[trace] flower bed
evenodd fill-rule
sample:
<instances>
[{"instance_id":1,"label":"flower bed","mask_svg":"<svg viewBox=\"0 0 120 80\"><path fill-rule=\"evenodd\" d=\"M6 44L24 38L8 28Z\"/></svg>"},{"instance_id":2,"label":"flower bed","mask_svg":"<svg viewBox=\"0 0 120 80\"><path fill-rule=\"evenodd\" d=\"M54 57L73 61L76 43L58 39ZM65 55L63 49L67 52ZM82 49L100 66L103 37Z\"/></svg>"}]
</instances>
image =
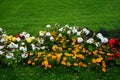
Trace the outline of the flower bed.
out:
<instances>
[{"instance_id":1,"label":"flower bed","mask_svg":"<svg viewBox=\"0 0 120 80\"><path fill-rule=\"evenodd\" d=\"M77 67L75 68L81 67L85 67L96 68L100 69L104 72L106 72L106 68L110 65L108 63L111 61L115 61L117 65L118 64L119 64L120 55L120 51L119 46L120 48L120 42L119 38L107 38L107 31L103 29L97 32L94 32L85 28L73 27L75 26L71 27L68 25L63 26L65 27L59 28L56 26L53 28L52 29L50 25L45 26L47 27L45 31L40 31L39 33L39 37L35 37L26 32L23 32L19 34L12 36L14 35L7 35L5 31L1 28L0 29L0 64L3 65L7 64L8 66L11 65L17 64L19 63L33 65L40 65L44 66L45 69L52 68L52 66L61 65L69 67Z\"/></svg>"}]
</instances>

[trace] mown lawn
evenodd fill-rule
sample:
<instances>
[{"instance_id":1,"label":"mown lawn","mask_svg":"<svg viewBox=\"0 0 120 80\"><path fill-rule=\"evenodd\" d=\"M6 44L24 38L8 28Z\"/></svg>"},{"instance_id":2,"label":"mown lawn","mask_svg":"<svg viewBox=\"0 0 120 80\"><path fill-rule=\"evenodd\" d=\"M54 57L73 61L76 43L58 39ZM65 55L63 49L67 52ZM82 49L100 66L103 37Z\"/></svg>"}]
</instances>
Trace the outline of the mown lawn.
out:
<instances>
[{"instance_id":1,"label":"mown lawn","mask_svg":"<svg viewBox=\"0 0 120 80\"><path fill-rule=\"evenodd\" d=\"M120 23L119 24L120 20L120 0L0 0L0 27L4 28L9 34L14 34L20 32L24 30L33 34L38 34L38 31L42 29L48 24L49 24L53 25L57 23L63 26L64 25L66 24L79 26L82 27L88 27L91 29L96 30L100 27L104 27L107 29L113 29L117 27L119 27Z\"/></svg>"},{"instance_id":2,"label":"mown lawn","mask_svg":"<svg viewBox=\"0 0 120 80\"><path fill-rule=\"evenodd\" d=\"M0 0L0 27L1 27L6 30L8 34L16 34L23 31L27 31L33 35L38 35L39 30L43 30L44 28L47 24L51 24L53 26L57 23L61 25L62 26L66 24L73 26L73 25L83 27L87 27L93 30L97 30L101 27L103 27L110 30L120 27L120 0ZM43 68L36 66L33 67L29 66L23 66L19 65L16 67L0 67L0 80L49 80L120 80L119 75L120 77L120 70L119 66L112 66L107 73L102 73L96 70L82 69L81 70L77 72L74 70L70 68L66 68L62 66L58 66L54 67L53 68L48 70L44 70Z\"/></svg>"}]
</instances>

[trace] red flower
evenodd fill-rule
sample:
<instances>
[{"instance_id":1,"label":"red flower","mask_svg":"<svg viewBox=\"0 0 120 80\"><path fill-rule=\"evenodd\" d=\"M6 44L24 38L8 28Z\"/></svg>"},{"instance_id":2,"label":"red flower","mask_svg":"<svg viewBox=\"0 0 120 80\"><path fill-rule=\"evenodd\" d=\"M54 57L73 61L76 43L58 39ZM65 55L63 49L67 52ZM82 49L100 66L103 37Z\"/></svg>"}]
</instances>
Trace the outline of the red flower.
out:
<instances>
[{"instance_id":1,"label":"red flower","mask_svg":"<svg viewBox=\"0 0 120 80\"><path fill-rule=\"evenodd\" d=\"M120 43L119 41L119 45L120 47Z\"/></svg>"},{"instance_id":2,"label":"red flower","mask_svg":"<svg viewBox=\"0 0 120 80\"><path fill-rule=\"evenodd\" d=\"M17 37L21 38L21 36L22 35L18 34Z\"/></svg>"},{"instance_id":3,"label":"red flower","mask_svg":"<svg viewBox=\"0 0 120 80\"><path fill-rule=\"evenodd\" d=\"M113 46L117 41L118 43L118 39L116 38L111 38L109 41L109 42L110 47L114 47Z\"/></svg>"},{"instance_id":4,"label":"red flower","mask_svg":"<svg viewBox=\"0 0 120 80\"><path fill-rule=\"evenodd\" d=\"M114 59L112 57L108 57L108 61L110 61Z\"/></svg>"},{"instance_id":5,"label":"red flower","mask_svg":"<svg viewBox=\"0 0 120 80\"><path fill-rule=\"evenodd\" d=\"M116 55L119 59L120 57L120 53L119 51Z\"/></svg>"}]
</instances>

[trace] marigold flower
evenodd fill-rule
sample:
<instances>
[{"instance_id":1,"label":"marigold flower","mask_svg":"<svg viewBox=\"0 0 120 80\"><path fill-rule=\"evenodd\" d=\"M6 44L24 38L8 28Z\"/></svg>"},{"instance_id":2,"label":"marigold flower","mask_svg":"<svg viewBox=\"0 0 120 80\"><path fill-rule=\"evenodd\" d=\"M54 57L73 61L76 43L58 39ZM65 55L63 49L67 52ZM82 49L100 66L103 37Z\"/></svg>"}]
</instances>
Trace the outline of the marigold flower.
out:
<instances>
[{"instance_id":1,"label":"marigold flower","mask_svg":"<svg viewBox=\"0 0 120 80\"><path fill-rule=\"evenodd\" d=\"M63 65L66 65L66 62L65 61L61 61L62 66Z\"/></svg>"},{"instance_id":2,"label":"marigold flower","mask_svg":"<svg viewBox=\"0 0 120 80\"><path fill-rule=\"evenodd\" d=\"M63 61L66 61L68 59L65 57L63 57Z\"/></svg>"},{"instance_id":3,"label":"marigold flower","mask_svg":"<svg viewBox=\"0 0 120 80\"><path fill-rule=\"evenodd\" d=\"M56 59L56 56L52 55L52 59Z\"/></svg>"},{"instance_id":4,"label":"marigold flower","mask_svg":"<svg viewBox=\"0 0 120 80\"><path fill-rule=\"evenodd\" d=\"M106 72L106 68L102 67L102 71L105 72Z\"/></svg>"},{"instance_id":5,"label":"marigold flower","mask_svg":"<svg viewBox=\"0 0 120 80\"><path fill-rule=\"evenodd\" d=\"M78 63L75 63L72 65L77 66L78 66Z\"/></svg>"},{"instance_id":6,"label":"marigold flower","mask_svg":"<svg viewBox=\"0 0 120 80\"><path fill-rule=\"evenodd\" d=\"M16 37L12 37L12 41L15 42L16 41Z\"/></svg>"},{"instance_id":7,"label":"marigold flower","mask_svg":"<svg viewBox=\"0 0 120 80\"><path fill-rule=\"evenodd\" d=\"M66 65L69 67L71 66L71 63L69 62L68 61Z\"/></svg>"},{"instance_id":8,"label":"marigold flower","mask_svg":"<svg viewBox=\"0 0 120 80\"><path fill-rule=\"evenodd\" d=\"M28 64L32 64L30 63L33 61L29 60L27 62Z\"/></svg>"},{"instance_id":9,"label":"marigold flower","mask_svg":"<svg viewBox=\"0 0 120 80\"><path fill-rule=\"evenodd\" d=\"M35 65L35 62L32 62L32 65Z\"/></svg>"},{"instance_id":10,"label":"marigold flower","mask_svg":"<svg viewBox=\"0 0 120 80\"><path fill-rule=\"evenodd\" d=\"M39 58L35 58L34 61L38 61Z\"/></svg>"}]
</instances>

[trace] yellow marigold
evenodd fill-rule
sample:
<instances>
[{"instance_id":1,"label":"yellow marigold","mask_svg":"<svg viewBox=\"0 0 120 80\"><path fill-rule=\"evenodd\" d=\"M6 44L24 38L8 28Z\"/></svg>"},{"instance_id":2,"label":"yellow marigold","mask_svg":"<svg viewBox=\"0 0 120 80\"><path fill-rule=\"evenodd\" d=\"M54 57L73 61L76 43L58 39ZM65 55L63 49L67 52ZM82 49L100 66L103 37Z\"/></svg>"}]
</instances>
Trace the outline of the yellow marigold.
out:
<instances>
[{"instance_id":1,"label":"yellow marigold","mask_svg":"<svg viewBox=\"0 0 120 80\"><path fill-rule=\"evenodd\" d=\"M92 63L96 63L97 61L94 59L92 59Z\"/></svg>"},{"instance_id":2,"label":"yellow marigold","mask_svg":"<svg viewBox=\"0 0 120 80\"><path fill-rule=\"evenodd\" d=\"M87 64L82 64L81 66L83 67L87 67Z\"/></svg>"},{"instance_id":3,"label":"yellow marigold","mask_svg":"<svg viewBox=\"0 0 120 80\"><path fill-rule=\"evenodd\" d=\"M82 52L85 53L86 51L85 47L84 49L83 47Z\"/></svg>"},{"instance_id":4,"label":"yellow marigold","mask_svg":"<svg viewBox=\"0 0 120 80\"><path fill-rule=\"evenodd\" d=\"M102 67L102 71L105 72L106 72L106 68Z\"/></svg>"},{"instance_id":5,"label":"yellow marigold","mask_svg":"<svg viewBox=\"0 0 120 80\"><path fill-rule=\"evenodd\" d=\"M97 58L96 61L97 62L101 62L101 58Z\"/></svg>"},{"instance_id":6,"label":"yellow marigold","mask_svg":"<svg viewBox=\"0 0 120 80\"><path fill-rule=\"evenodd\" d=\"M53 66L49 65L48 64L48 68L51 68Z\"/></svg>"},{"instance_id":7,"label":"yellow marigold","mask_svg":"<svg viewBox=\"0 0 120 80\"><path fill-rule=\"evenodd\" d=\"M51 55L51 53L47 54L47 57L50 57Z\"/></svg>"},{"instance_id":8,"label":"yellow marigold","mask_svg":"<svg viewBox=\"0 0 120 80\"><path fill-rule=\"evenodd\" d=\"M38 61L39 58L35 58L34 61Z\"/></svg>"},{"instance_id":9,"label":"yellow marigold","mask_svg":"<svg viewBox=\"0 0 120 80\"><path fill-rule=\"evenodd\" d=\"M67 62L66 66L70 67L71 65L71 63L69 62Z\"/></svg>"},{"instance_id":10,"label":"yellow marigold","mask_svg":"<svg viewBox=\"0 0 120 80\"><path fill-rule=\"evenodd\" d=\"M63 57L63 61L66 61L68 59L65 57Z\"/></svg>"},{"instance_id":11,"label":"yellow marigold","mask_svg":"<svg viewBox=\"0 0 120 80\"><path fill-rule=\"evenodd\" d=\"M79 62L80 67L83 63L81 62Z\"/></svg>"},{"instance_id":12,"label":"yellow marigold","mask_svg":"<svg viewBox=\"0 0 120 80\"><path fill-rule=\"evenodd\" d=\"M81 59L84 59L84 56L82 54L78 54L77 57Z\"/></svg>"},{"instance_id":13,"label":"yellow marigold","mask_svg":"<svg viewBox=\"0 0 120 80\"><path fill-rule=\"evenodd\" d=\"M97 52L95 51L93 51L93 55L97 55Z\"/></svg>"},{"instance_id":14,"label":"yellow marigold","mask_svg":"<svg viewBox=\"0 0 120 80\"><path fill-rule=\"evenodd\" d=\"M61 51L63 50L62 47L59 47L59 51L63 52Z\"/></svg>"},{"instance_id":15,"label":"yellow marigold","mask_svg":"<svg viewBox=\"0 0 120 80\"><path fill-rule=\"evenodd\" d=\"M38 56L36 57L40 57L41 56L41 52L38 52Z\"/></svg>"},{"instance_id":16,"label":"yellow marigold","mask_svg":"<svg viewBox=\"0 0 120 80\"><path fill-rule=\"evenodd\" d=\"M75 63L72 65L77 66L78 66L78 63Z\"/></svg>"},{"instance_id":17,"label":"yellow marigold","mask_svg":"<svg viewBox=\"0 0 120 80\"><path fill-rule=\"evenodd\" d=\"M84 47L80 46L79 45L79 49L82 49Z\"/></svg>"},{"instance_id":18,"label":"yellow marigold","mask_svg":"<svg viewBox=\"0 0 120 80\"><path fill-rule=\"evenodd\" d=\"M56 59L56 56L54 55L52 55L52 59Z\"/></svg>"},{"instance_id":19,"label":"yellow marigold","mask_svg":"<svg viewBox=\"0 0 120 80\"><path fill-rule=\"evenodd\" d=\"M29 43L33 42L32 41L32 38L28 38L25 40Z\"/></svg>"},{"instance_id":20,"label":"yellow marigold","mask_svg":"<svg viewBox=\"0 0 120 80\"><path fill-rule=\"evenodd\" d=\"M32 62L32 65L35 65L35 62Z\"/></svg>"},{"instance_id":21,"label":"yellow marigold","mask_svg":"<svg viewBox=\"0 0 120 80\"><path fill-rule=\"evenodd\" d=\"M44 57L44 60L47 61L47 57Z\"/></svg>"},{"instance_id":22,"label":"yellow marigold","mask_svg":"<svg viewBox=\"0 0 120 80\"><path fill-rule=\"evenodd\" d=\"M51 35L56 36L56 32L54 30L52 33L51 31Z\"/></svg>"},{"instance_id":23,"label":"yellow marigold","mask_svg":"<svg viewBox=\"0 0 120 80\"><path fill-rule=\"evenodd\" d=\"M59 37L56 37L56 40L59 40Z\"/></svg>"},{"instance_id":24,"label":"yellow marigold","mask_svg":"<svg viewBox=\"0 0 120 80\"><path fill-rule=\"evenodd\" d=\"M34 53L29 53L29 56L32 56L33 54Z\"/></svg>"},{"instance_id":25,"label":"yellow marigold","mask_svg":"<svg viewBox=\"0 0 120 80\"><path fill-rule=\"evenodd\" d=\"M16 41L16 37L12 37L12 41L15 42Z\"/></svg>"},{"instance_id":26,"label":"yellow marigold","mask_svg":"<svg viewBox=\"0 0 120 80\"><path fill-rule=\"evenodd\" d=\"M62 66L63 65L66 65L66 62L65 61L61 61Z\"/></svg>"},{"instance_id":27,"label":"yellow marigold","mask_svg":"<svg viewBox=\"0 0 120 80\"><path fill-rule=\"evenodd\" d=\"M76 59L76 55L75 55L71 57L74 59Z\"/></svg>"},{"instance_id":28,"label":"yellow marigold","mask_svg":"<svg viewBox=\"0 0 120 80\"><path fill-rule=\"evenodd\" d=\"M71 49L73 48L68 48L69 51L73 50Z\"/></svg>"},{"instance_id":29,"label":"yellow marigold","mask_svg":"<svg viewBox=\"0 0 120 80\"><path fill-rule=\"evenodd\" d=\"M33 61L29 60L27 62L28 64L32 64L30 63Z\"/></svg>"}]
</instances>

